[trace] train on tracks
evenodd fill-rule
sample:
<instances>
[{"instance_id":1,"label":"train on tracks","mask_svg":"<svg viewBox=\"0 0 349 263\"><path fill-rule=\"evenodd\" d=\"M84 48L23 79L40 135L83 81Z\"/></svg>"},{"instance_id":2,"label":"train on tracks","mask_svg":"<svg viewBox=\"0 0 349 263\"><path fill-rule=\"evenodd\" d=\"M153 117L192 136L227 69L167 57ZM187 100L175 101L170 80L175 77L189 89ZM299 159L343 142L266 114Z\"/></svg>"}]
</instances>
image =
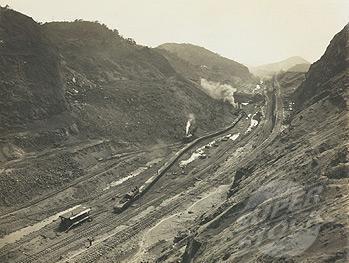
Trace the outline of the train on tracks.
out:
<instances>
[{"instance_id":1,"label":"train on tracks","mask_svg":"<svg viewBox=\"0 0 349 263\"><path fill-rule=\"evenodd\" d=\"M200 137L193 140L177 153L157 171L157 173L150 178L140 187L136 187L126 194L120 198L116 200L113 209L115 213L120 213L129 207L134 201L138 199L144 194L164 175L172 166L175 162L179 160L182 156L199 143L205 140L222 134L233 128L242 118L246 116L246 112L241 111L236 120L229 126L217 132Z\"/></svg>"}]
</instances>

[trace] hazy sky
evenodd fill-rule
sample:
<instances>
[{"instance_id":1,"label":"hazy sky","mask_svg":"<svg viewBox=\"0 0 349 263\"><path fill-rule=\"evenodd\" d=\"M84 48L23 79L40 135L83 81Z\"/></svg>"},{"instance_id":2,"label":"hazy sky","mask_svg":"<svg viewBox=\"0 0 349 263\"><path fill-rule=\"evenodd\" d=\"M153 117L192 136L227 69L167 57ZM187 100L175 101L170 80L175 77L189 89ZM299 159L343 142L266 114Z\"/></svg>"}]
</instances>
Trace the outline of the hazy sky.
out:
<instances>
[{"instance_id":1,"label":"hazy sky","mask_svg":"<svg viewBox=\"0 0 349 263\"><path fill-rule=\"evenodd\" d=\"M349 22L349 0L97 0L0 0L1 5L9 4L11 8L31 16L37 21L45 22L55 20L72 20L79 18L86 20L99 21L106 24L113 29L117 28L122 35L134 38L137 43L153 47L166 42L192 43L205 47L222 55L246 64L254 65L272 62L292 56L299 55L312 62L320 58L332 37Z\"/></svg>"}]
</instances>

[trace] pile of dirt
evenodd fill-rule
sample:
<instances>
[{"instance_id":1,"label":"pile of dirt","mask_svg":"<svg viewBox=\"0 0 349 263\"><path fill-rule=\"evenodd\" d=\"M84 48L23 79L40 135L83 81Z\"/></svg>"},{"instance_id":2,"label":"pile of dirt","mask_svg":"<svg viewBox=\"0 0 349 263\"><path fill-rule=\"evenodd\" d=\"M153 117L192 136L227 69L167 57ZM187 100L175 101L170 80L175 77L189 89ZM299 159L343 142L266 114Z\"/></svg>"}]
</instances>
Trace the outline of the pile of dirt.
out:
<instances>
[{"instance_id":1,"label":"pile of dirt","mask_svg":"<svg viewBox=\"0 0 349 263\"><path fill-rule=\"evenodd\" d=\"M83 171L79 165L79 163L72 158L72 155L67 153L62 153L56 155L29 161L21 164L20 166L9 169L5 169L2 173L0 179L0 207L10 206L16 204L22 204L35 196L55 190L67 183L83 175Z\"/></svg>"}]
</instances>

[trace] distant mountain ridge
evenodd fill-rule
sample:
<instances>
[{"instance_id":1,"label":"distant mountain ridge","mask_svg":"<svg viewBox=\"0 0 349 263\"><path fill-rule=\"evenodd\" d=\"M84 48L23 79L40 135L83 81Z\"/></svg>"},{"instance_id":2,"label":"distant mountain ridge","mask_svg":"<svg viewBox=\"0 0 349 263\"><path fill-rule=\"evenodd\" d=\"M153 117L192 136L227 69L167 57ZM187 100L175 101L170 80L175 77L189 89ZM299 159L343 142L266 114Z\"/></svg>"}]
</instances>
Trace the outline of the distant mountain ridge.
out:
<instances>
[{"instance_id":1,"label":"distant mountain ridge","mask_svg":"<svg viewBox=\"0 0 349 263\"><path fill-rule=\"evenodd\" d=\"M301 57L297 56L294 56L278 62L277 62L258 66L249 68L251 72L255 75L260 76L265 76L272 75L279 72L280 71L286 71L297 65L301 64L304 65L309 65L310 67L310 63L306 60Z\"/></svg>"},{"instance_id":2,"label":"distant mountain ridge","mask_svg":"<svg viewBox=\"0 0 349 263\"><path fill-rule=\"evenodd\" d=\"M294 66L288 69L287 71L292 72L301 72L306 73L309 69L311 65L311 64L304 63L302 64L297 64Z\"/></svg>"},{"instance_id":3,"label":"distant mountain ridge","mask_svg":"<svg viewBox=\"0 0 349 263\"><path fill-rule=\"evenodd\" d=\"M200 78L204 78L219 82L228 82L232 83L241 80L245 81L251 79L252 75L247 67L242 64L213 52L202 47L191 44L165 43L156 48L166 57L177 72L180 72L185 75L190 79L199 80Z\"/></svg>"}]
</instances>

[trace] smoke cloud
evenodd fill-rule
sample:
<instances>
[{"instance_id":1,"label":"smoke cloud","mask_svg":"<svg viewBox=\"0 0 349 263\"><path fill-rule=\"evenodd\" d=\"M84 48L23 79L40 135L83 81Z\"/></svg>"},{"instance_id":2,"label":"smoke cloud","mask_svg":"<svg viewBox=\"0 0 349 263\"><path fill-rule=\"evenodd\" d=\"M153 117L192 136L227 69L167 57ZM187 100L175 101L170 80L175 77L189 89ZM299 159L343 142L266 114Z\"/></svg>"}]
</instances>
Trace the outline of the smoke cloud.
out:
<instances>
[{"instance_id":1,"label":"smoke cloud","mask_svg":"<svg viewBox=\"0 0 349 263\"><path fill-rule=\"evenodd\" d=\"M210 81L207 80L203 78L201 78L201 86L204 92L206 93L213 98L219 100L227 101L232 105L237 108L237 104L235 102L234 98L234 94L237 90L237 89L227 84L222 84L218 82Z\"/></svg>"}]
</instances>

